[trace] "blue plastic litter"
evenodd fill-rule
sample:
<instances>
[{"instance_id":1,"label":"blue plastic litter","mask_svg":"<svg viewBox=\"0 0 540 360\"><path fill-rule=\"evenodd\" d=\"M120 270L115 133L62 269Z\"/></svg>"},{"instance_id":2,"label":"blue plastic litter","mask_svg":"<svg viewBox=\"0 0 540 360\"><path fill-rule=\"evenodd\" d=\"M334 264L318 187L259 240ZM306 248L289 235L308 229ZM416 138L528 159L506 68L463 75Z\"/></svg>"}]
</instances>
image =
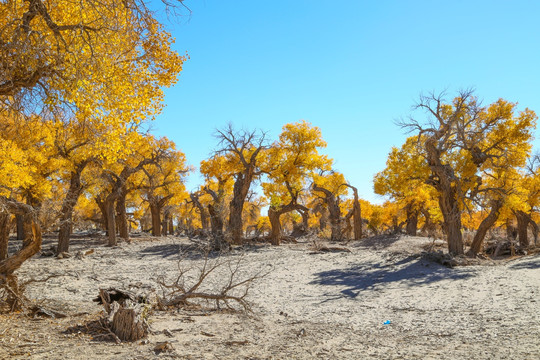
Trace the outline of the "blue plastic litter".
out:
<instances>
[{"instance_id":1,"label":"blue plastic litter","mask_svg":"<svg viewBox=\"0 0 540 360\"><path fill-rule=\"evenodd\" d=\"M384 321L383 325L387 325L391 324L391 321L389 320L385 320L387 321Z\"/></svg>"}]
</instances>

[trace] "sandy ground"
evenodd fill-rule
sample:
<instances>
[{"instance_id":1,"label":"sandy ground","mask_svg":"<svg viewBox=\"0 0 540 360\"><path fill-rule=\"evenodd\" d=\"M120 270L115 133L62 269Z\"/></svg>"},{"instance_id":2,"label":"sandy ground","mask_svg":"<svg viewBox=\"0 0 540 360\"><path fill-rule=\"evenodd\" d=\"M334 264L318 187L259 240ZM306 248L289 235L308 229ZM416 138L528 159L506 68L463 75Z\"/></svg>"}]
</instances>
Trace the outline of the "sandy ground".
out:
<instances>
[{"instance_id":1,"label":"sandy ground","mask_svg":"<svg viewBox=\"0 0 540 360\"><path fill-rule=\"evenodd\" d=\"M101 307L92 302L100 288L119 287L147 293L159 291L156 279L161 276L171 280L177 273L178 265L195 266L202 264L201 258L185 251L194 243L185 238L135 238L131 244L124 243L115 248L104 247L105 238L82 238L72 240L71 254L94 248L94 253L78 258L57 259L50 257L36 257L24 264L19 273L21 279L59 273L64 275L29 286L27 295L42 302L44 306L70 314L66 319L32 318L15 315L0 316L0 358L65 359L314 359L540 359L540 259L538 255L450 269L428 260L419 254L433 242L427 238L401 236L374 238L346 245L352 252L314 253L312 240L280 246L256 245L237 249L225 256L235 261L242 258L241 276L249 276L259 272L271 272L252 286L249 299L253 305L253 314L195 309L151 313L151 332L147 341L117 344L95 334L93 322L100 317ZM174 349L157 355L153 351L158 342L168 341ZM214 281L220 282L227 274L221 274Z\"/></svg>"}]
</instances>

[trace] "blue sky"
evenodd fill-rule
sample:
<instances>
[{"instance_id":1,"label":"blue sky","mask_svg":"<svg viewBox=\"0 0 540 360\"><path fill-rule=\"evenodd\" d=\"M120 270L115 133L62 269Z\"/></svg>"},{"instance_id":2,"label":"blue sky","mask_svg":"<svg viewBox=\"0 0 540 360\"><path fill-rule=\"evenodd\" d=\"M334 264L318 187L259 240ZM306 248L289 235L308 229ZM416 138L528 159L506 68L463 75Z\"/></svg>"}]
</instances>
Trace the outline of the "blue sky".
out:
<instances>
[{"instance_id":1,"label":"blue sky","mask_svg":"<svg viewBox=\"0 0 540 360\"><path fill-rule=\"evenodd\" d=\"M392 146L400 146L407 135L394 124L395 119L408 116L420 92L447 90L450 95L463 88L474 87L478 96L487 104L501 97L519 103L519 109L528 107L540 113L540 1L435 1L349 1L287 0L261 1L185 0L192 13L165 24L176 39L175 50L190 54L176 86L166 90L165 109L152 125L156 134L169 136L185 154L190 164L197 166L217 146L213 132L231 122L239 128L264 129L274 140L284 124L304 119L321 128L328 145L324 152L335 160L335 168L343 173L351 184L358 187L361 198L376 202L383 200L372 191L373 175L384 168L387 155ZM188 190L196 188L201 179L193 174L187 184ZM540 149L540 142L535 139L535 147Z\"/></svg>"}]
</instances>

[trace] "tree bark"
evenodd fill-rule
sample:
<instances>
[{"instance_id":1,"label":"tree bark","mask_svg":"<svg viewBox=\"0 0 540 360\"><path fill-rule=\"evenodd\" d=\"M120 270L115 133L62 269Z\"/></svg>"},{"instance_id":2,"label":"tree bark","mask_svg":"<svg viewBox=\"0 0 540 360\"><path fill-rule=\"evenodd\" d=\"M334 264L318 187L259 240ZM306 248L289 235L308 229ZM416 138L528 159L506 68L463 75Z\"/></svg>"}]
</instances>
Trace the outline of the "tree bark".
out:
<instances>
[{"instance_id":1,"label":"tree bark","mask_svg":"<svg viewBox=\"0 0 540 360\"><path fill-rule=\"evenodd\" d=\"M150 204L150 208L152 220L152 235L155 236L161 236L161 227L160 210L159 206L155 202L151 202Z\"/></svg>"},{"instance_id":2,"label":"tree bark","mask_svg":"<svg viewBox=\"0 0 540 360\"><path fill-rule=\"evenodd\" d=\"M169 216L168 227L168 231L170 235L174 235L175 233L174 227L173 218L172 216Z\"/></svg>"},{"instance_id":3,"label":"tree bark","mask_svg":"<svg viewBox=\"0 0 540 360\"><path fill-rule=\"evenodd\" d=\"M17 240L24 240L25 238L24 227L24 223L23 216L21 215L17 215L15 216L16 222L16 226Z\"/></svg>"},{"instance_id":4,"label":"tree bark","mask_svg":"<svg viewBox=\"0 0 540 360\"><path fill-rule=\"evenodd\" d=\"M468 256L473 257L477 255L481 250L483 241L486 235L488 230L494 225L497 220L499 216L500 210L503 204L503 200L493 200L491 205L491 209L488 215L481 223L474 237L473 241L469 250L467 253Z\"/></svg>"},{"instance_id":5,"label":"tree bark","mask_svg":"<svg viewBox=\"0 0 540 360\"><path fill-rule=\"evenodd\" d=\"M205 208L201 203L199 199L199 194L197 193L192 193L191 192L190 197L192 201L195 206L199 211L202 229L205 231L209 229L209 224L207 212Z\"/></svg>"},{"instance_id":6,"label":"tree bark","mask_svg":"<svg viewBox=\"0 0 540 360\"><path fill-rule=\"evenodd\" d=\"M528 233L528 226L530 218L529 217L526 213L520 210L519 210L515 212L515 214L517 219L518 227L518 235L519 243L520 247L525 248L529 247L530 243L529 244Z\"/></svg>"},{"instance_id":7,"label":"tree bark","mask_svg":"<svg viewBox=\"0 0 540 360\"><path fill-rule=\"evenodd\" d=\"M270 237L272 245L280 245L281 235L282 230L281 226L280 219L281 212L275 210L269 207L268 211L268 215L271 226L271 230Z\"/></svg>"},{"instance_id":8,"label":"tree bark","mask_svg":"<svg viewBox=\"0 0 540 360\"><path fill-rule=\"evenodd\" d=\"M414 204L408 204L406 210L407 215L406 226L406 231L407 235L413 236L417 236L418 220L418 212L419 211L414 208Z\"/></svg>"},{"instance_id":9,"label":"tree bark","mask_svg":"<svg viewBox=\"0 0 540 360\"><path fill-rule=\"evenodd\" d=\"M253 179L253 169L250 167L242 173L236 174L236 180L233 187L233 197L230 203L229 225L229 229L231 233L231 241L235 244L242 244L243 226L242 213L245 199L249 191L250 186Z\"/></svg>"},{"instance_id":10,"label":"tree bark","mask_svg":"<svg viewBox=\"0 0 540 360\"><path fill-rule=\"evenodd\" d=\"M361 208L357 188L353 186L347 184L347 186L353 190L353 208L352 210L353 224L354 240L360 240L362 237L362 227Z\"/></svg>"},{"instance_id":11,"label":"tree bark","mask_svg":"<svg viewBox=\"0 0 540 360\"><path fill-rule=\"evenodd\" d=\"M106 225L107 223L108 242L108 246L116 246L117 244L116 230L115 207L115 200L108 197L106 201L105 200L105 205L107 213L107 218Z\"/></svg>"},{"instance_id":12,"label":"tree bark","mask_svg":"<svg viewBox=\"0 0 540 360\"><path fill-rule=\"evenodd\" d=\"M11 224L11 215L7 212L0 212L0 261L7 259L9 255L8 253L9 239L9 235Z\"/></svg>"},{"instance_id":13,"label":"tree bark","mask_svg":"<svg viewBox=\"0 0 540 360\"><path fill-rule=\"evenodd\" d=\"M329 217L331 229L331 241L338 241L343 240L343 231L342 227L343 219L341 216L341 211L339 207L339 201L332 192L313 183L313 190L321 192L325 194L325 199L329 213Z\"/></svg>"},{"instance_id":14,"label":"tree bark","mask_svg":"<svg viewBox=\"0 0 540 360\"><path fill-rule=\"evenodd\" d=\"M29 240L24 242L22 248L14 254L4 259L0 259L0 287L9 287L14 293L8 291L6 301L12 310L19 310L23 307L20 301L22 289L19 288L17 278L14 273L23 263L34 255L40 250L42 241L41 231L35 210L30 206L4 197L0 197L0 207L2 211L9 214L22 215L25 226L25 231L27 232Z\"/></svg>"},{"instance_id":15,"label":"tree bark","mask_svg":"<svg viewBox=\"0 0 540 360\"><path fill-rule=\"evenodd\" d=\"M129 227L126 208L126 197L127 195L125 190L121 191L116 203L117 220L117 224L119 233L119 237L125 240L125 241L129 241Z\"/></svg>"},{"instance_id":16,"label":"tree bark","mask_svg":"<svg viewBox=\"0 0 540 360\"><path fill-rule=\"evenodd\" d=\"M455 176L452 168L448 165L441 164L441 153L437 146L439 138L443 134L445 129L443 129L435 135L427 139L425 144L427 155L428 164L433 174L429 180L428 183L436 188L439 193L439 203L441 211L443 215L444 223L443 227L446 233L449 253L453 255L460 255L464 253L463 245L461 215L461 211L459 207L459 199L458 195L459 181Z\"/></svg>"},{"instance_id":17,"label":"tree bark","mask_svg":"<svg viewBox=\"0 0 540 360\"><path fill-rule=\"evenodd\" d=\"M61 210L59 231L58 240L57 254L69 251L69 243L73 225L73 210L75 205L76 205L83 188L81 181L81 175L88 162L84 162L76 165L74 170L70 173L70 186L65 198L64 198Z\"/></svg>"}]
</instances>

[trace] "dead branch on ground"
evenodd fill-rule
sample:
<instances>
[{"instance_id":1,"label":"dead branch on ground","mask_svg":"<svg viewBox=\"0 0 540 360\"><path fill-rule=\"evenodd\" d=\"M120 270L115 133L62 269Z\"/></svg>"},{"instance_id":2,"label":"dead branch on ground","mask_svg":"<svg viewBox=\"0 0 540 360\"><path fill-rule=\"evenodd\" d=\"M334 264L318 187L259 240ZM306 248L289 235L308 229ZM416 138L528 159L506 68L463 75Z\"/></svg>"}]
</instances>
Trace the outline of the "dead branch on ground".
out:
<instances>
[{"instance_id":1,"label":"dead branch on ground","mask_svg":"<svg viewBox=\"0 0 540 360\"><path fill-rule=\"evenodd\" d=\"M178 273L175 280L168 284L163 276L157 280L162 292L162 296L158 298L158 308L162 309L200 304L202 302L215 303L215 308L220 309L224 307L231 310L238 310L238 307L247 312L251 312L251 305L247 298L249 292L254 282L262 278L272 271L272 269L265 272L260 271L253 275L248 275L245 258L242 254L237 259L220 257L211 260L207 254L200 266L184 266L184 260L178 262Z\"/></svg>"}]
</instances>

